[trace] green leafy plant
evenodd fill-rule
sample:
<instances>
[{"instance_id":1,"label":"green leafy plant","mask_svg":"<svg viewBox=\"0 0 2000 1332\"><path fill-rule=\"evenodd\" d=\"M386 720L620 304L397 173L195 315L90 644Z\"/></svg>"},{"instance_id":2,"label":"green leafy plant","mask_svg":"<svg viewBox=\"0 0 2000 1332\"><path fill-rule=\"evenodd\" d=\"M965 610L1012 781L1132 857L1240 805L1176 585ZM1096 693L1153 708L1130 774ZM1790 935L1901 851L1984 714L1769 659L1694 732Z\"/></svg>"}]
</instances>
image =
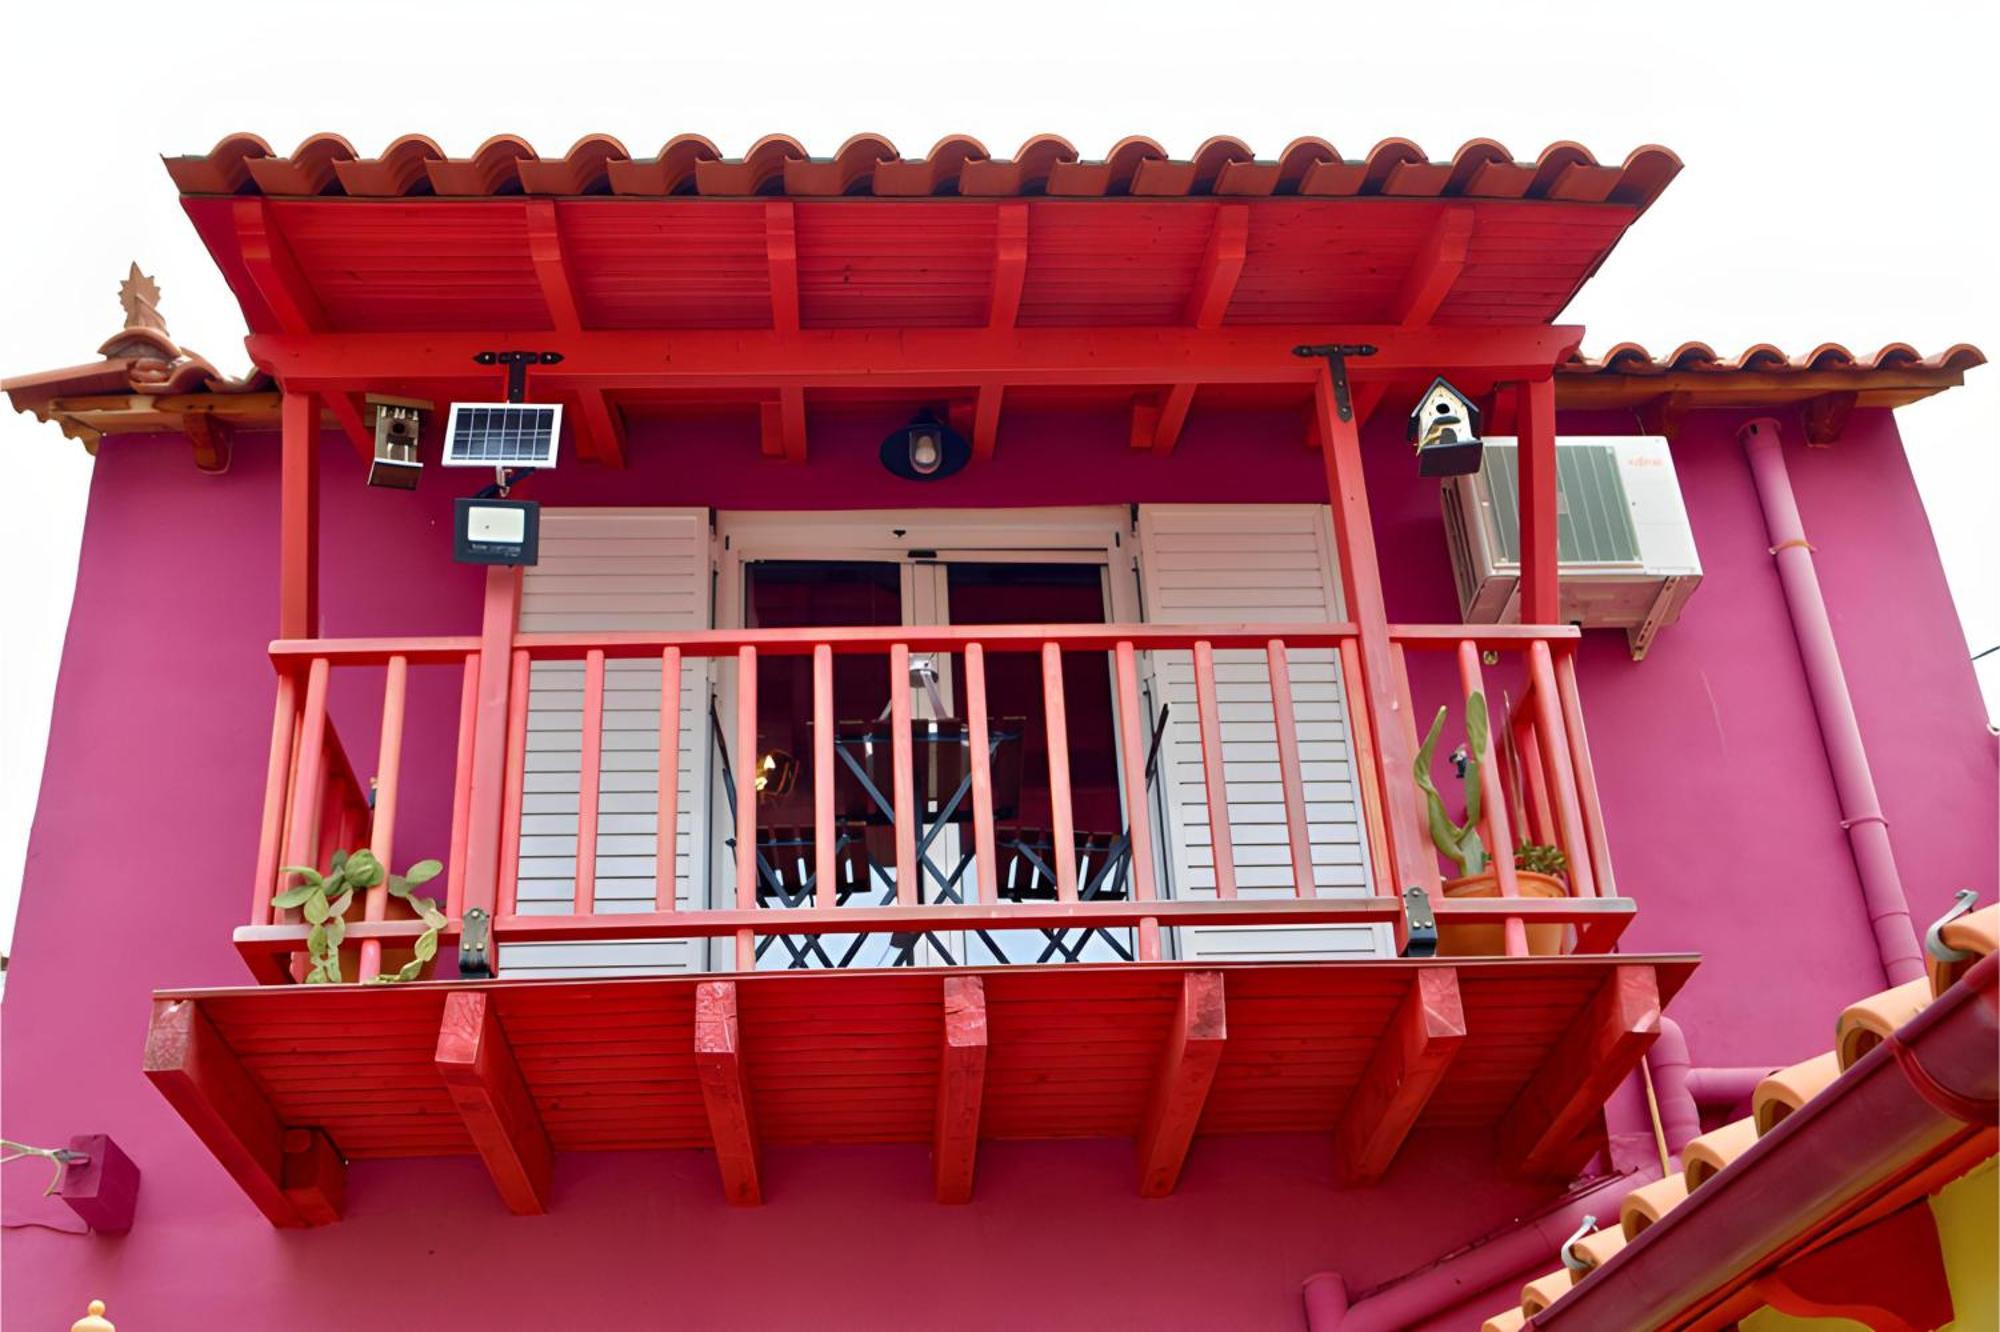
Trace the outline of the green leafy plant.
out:
<instances>
[{"instance_id":1,"label":"green leafy plant","mask_svg":"<svg viewBox=\"0 0 2000 1332\"><path fill-rule=\"evenodd\" d=\"M1531 842L1522 842L1517 846L1515 854L1515 865L1518 870L1552 876L1560 875L1567 871L1567 858L1564 852L1556 845Z\"/></svg>"},{"instance_id":2,"label":"green leafy plant","mask_svg":"<svg viewBox=\"0 0 2000 1332\"><path fill-rule=\"evenodd\" d=\"M1438 851L1459 867L1460 876L1476 876L1484 871L1489 857L1477 830L1482 810L1481 765L1488 738L1487 705L1482 693L1472 693L1466 703L1466 744L1452 756L1465 790L1463 823L1453 820L1430 775L1434 755L1449 709L1440 707L1414 763L1414 778L1425 799L1429 832Z\"/></svg>"},{"instance_id":3,"label":"green leafy plant","mask_svg":"<svg viewBox=\"0 0 2000 1332\"><path fill-rule=\"evenodd\" d=\"M391 874L372 852L364 849L335 853L326 875L309 866L286 866L282 872L299 876L299 882L276 895L274 905L281 908L299 908L310 927L307 940L311 963L305 983L342 983L340 951L347 930L346 914L358 894L385 883L390 896L406 901L428 928L415 940L415 957L393 974L373 977L373 983L394 983L415 980L437 952L439 934L448 921L433 899L414 894L415 888L442 873L442 863L432 858L418 862L401 875Z\"/></svg>"}]
</instances>

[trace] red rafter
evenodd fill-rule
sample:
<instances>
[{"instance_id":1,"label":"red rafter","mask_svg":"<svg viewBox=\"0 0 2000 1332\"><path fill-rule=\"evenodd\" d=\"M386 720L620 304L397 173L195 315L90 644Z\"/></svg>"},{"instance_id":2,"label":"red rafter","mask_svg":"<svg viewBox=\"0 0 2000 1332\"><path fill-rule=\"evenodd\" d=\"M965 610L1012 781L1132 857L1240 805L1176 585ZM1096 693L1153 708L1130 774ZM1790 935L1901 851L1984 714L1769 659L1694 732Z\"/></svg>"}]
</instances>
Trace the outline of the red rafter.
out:
<instances>
[{"instance_id":1,"label":"red rafter","mask_svg":"<svg viewBox=\"0 0 2000 1332\"><path fill-rule=\"evenodd\" d=\"M1160 1197L1172 1192L1177 1182L1219 1064L1226 1036L1223 977L1220 972L1191 972L1184 975L1174 1022L1164 1049L1151 1102L1139 1142L1140 1186L1141 1196Z\"/></svg>"},{"instance_id":2,"label":"red rafter","mask_svg":"<svg viewBox=\"0 0 2000 1332\"><path fill-rule=\"evenodd\" d=\"M1380 1180L1464 1043L1467 1030L1455 971L1447 969L1421 970L1378 1042L1360 1084L1350 1098L1335 1132L1335 1164L1344 1186L1352 1187Z\"/></svg>"},{"instance_id":3,"label":"red rafter","mask_svg":"<svg viewBox=\"0 0 2000 1332\"><path fill-rule=\"evenodd\" d=\"M533 198L526 203L526 219L530 257L555 333L571 334L582 332L583 323L554 201ZM622 418L602 390L583 389L579 394L578 451L584 457L607 466L623 467L625 444Z\"/></svg>"},{"instance_id":4,"label":"red rafter","mask_svg":"<svg viewBox=\"0 0 2000 1332\"><path fill-rule=\"evenodd\" d=\"M436 1066L476 1148L509 1210L520 1215L540 1214L547 1210L554 1154L535 1103L530 1095L486 991L461 991L447 995L435 1053Z\"/></svg>"},{"instance_id":5,"label":"red rafter","mask_svg":"<svg viewBox=\"0 0 2000 1332\"><path fill-rule=\"evenodd\" d=\"M1246 260L1249 208L1242 204L1225 204L1218 207L1196 283L1186 308L1185 321L1199 330L1220 328ZM1136 448L1148 448L1161 457L1173 453L1198 385L1184 381L1173 384L1157 402L1143 401L1135 404L1132 445Z\"/></svg>"},{"instance_id":6,"label":"red rafter","mask_svg":"<svg viewBox=\"0 0 2000 1332\"><path fill-rule=\"evenodd\" d=\"M935 1190L939 1202L962 1203L971 1201L988 1049L987 1014L983 982L978 976L952 976L943 981L944 1028L933 1151Z\"/></svg>"},{"instance_id":7,"label":"red rafter","mask_svg":"<svg viewBox=\"0 0 2000 1332\"><path fill-rule=\"evenodd\" d=\"M1476 215L1471 207L1462 205L1445 209L1439 215L1421 252L1406 276L1393 311L1394 321L1406 328L1428 324L1444 302L1466 265Z\"/></svg>"},{"instance_id":8,"label":"red rafter","mask_svg":"<svg viewBox=\"0 0 2000 1332\"><path fill-rule=\"evenodd\" d=\"M1026 204L1001 205L997 219L995 266L988 325L991 330L1011 330L1016 324L1026 273L1028 253L1028 213ZM1005 385L991 382L979 385L975 393L971 439L973 461L989 461L995 449Z\"/></svg>"},{"instance_id":9,"label":"red rafter","mask_svg":"<svg viewBox=\"0 0 2000 1332\"><path fill-rule=\"evenodd\" d=\"M1499 1138L1502 1160L1524 1176L1567 1176L1583 1165L1597 1146L1590 1131L1606 1099L1643 1056L1658 1035L1662 1005L1654 967L1627 964L1616 968L1531 1078L1502 1123Z\"/></svg>"},{"instance_id":10,"label":"red rafter","mask_svg":"<svg viewBox=\"0 0 2000 1332\"><path fill-rule=\"evenodd\" d=\"M266 200L242 199L235 201L232 213L244 266L258 294L286 334L309 336L324 333L330 325L322 304L300 268ZM363 459L373 458L373 437L364 420L361 406L351 392L327 391L324 402Z\"/></svg>"},{"instance_id":11,"label":"red rafter","mask_svg":"<svg viewBox=\"0 0 2000 1332\"><path fill-rule=\"evenodd\" d=\"M791 202L771 202L765 206L765 234L772 313L772 327L779 332L797 332L801 327L795 213Z\"/></svg>"},{"instance_id":12,"label":"red rafter","mask_svg":"<svg viewBox=\"0 0 2000 1332\"><path fill-rule=\"evenodd\" d=\"M738 1019L738 988L735 981L712 981L699 984L695 1000L695 1060L715 1152L728 1202L754 1206L762 1201L755 1139L741 1055L741 1036Z\"/></svg>"}]
</instances>

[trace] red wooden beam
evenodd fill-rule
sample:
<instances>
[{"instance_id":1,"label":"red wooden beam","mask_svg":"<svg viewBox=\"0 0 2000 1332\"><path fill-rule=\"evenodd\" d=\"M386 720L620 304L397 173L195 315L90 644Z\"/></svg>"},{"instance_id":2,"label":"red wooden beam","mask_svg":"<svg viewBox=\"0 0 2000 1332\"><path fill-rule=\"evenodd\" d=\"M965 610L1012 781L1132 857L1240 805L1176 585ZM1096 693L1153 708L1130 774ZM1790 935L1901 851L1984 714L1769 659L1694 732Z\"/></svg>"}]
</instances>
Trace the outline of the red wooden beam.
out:
<instances>
[{"instance_id":1,"label":"red wooden beam","mask_svg":"<svg viewBox=\"0 0 2000 1332\"><path fill-rule=\"evenodd\" d=\"M554 1153L538 1111L502 1029L487 991L458 991L447 995L435 1053L435 1063L473 1142L509 1210L520 1215L540 1214L548 1210Z\"/></svg>"},{"instance_id":2,"label":"red wooden beam","mask_svg":"<svg viewBox=\"0 0 2000 1332\"><path fill-rule=\"evenodd\" d=\"M1004 391L1001 384L983 384L975 392L971 437L972 461L977 462L989 461L995 452Z\"/></svg>"},{"instance_id":3,"label":"red wooden beam","mask_svg":"<svg viewBox=\"0 0 2000 1332\"><path fill-rule=\"evenodd\" d=\"M1534 1074L1500 1126L1501 1161L1523 1176L1570 1177L1588 1160L1598 1144L1591 1130L1610 1094L1643 1056L1658 1035L1661 1005L1655 969L1647 965L1617 966Z\"/></svg>"},{"instance_id":4,"label":"red wooden beam","mask_svg":"<svg viewBox=\"0 0 2000 1332\"><path fill-rule=\"evenodd\" d=\"M1381 1179L1465 1041L1466 1029L1456 972L1447 968L1420 971L1376 1046L1361 1081L1349 1101L1335 1130L1335 1168L1344 1187L1356 1187Z\"/></svg>"},{"instance_id":5,"label":"red wooden beam","mask_svg":"<svg viewBox=\"0 0 2000 1332\"><path fill-rule=\"evenodd\" d=\"M346 1163L330 1137L320 1129L295 1127L286 1129L283 1138L282 1184L287 1199L292 1203L304 1224L313 1227L327 1225L339 1220L345 1206Z\"/></svg>"},{"instance_id":6,"label":"red wooden beam","mask_svg":"<svg viewBox=\"0 0 2000 1332\"><path fill-rule=\"evenodd\" d=\"M318 296L305 277L278 226L269 201L260 197L236 199L232 205L232 216L245 269L258 295L273 316L274 321L286 334L309 335L326 331L330 324Z\"/></svg>"},{"instance_id":7,"label":"red wooden beam","mask_svg":"<svg viewBox=\"0 0 2000 1332\"><path fill-rule=\"evenodd\" d=\"M1028 206L1024 203L1000 204L997 217L995 269L988 324L992 329L1010 329L1015 326L1024 285L1028 259Z\"/></svg>"},{"instance_id":8,"label":"red wooden beam","mask_svg":"<svg viewBox=\"0 0 2000 1332\"><path fill-rule=\"evenodd\" d=\"M475 721L463 899L465 910L480 909L496 915L502 861L503 816L507 773L514 635L517 627L521 587L520 569L495 567L487 570L479 661L478 698ZM497 958L497 948L489 948L489 957Z\"/></svg>"},{"instance_id":9,"label":"red wooden beam","mask_svg":"<svg viewBox=\"0 0 2000 1332\"><path fill-rule=\"evenodd\" d=\"M988 1046L987 1014L982 980L976 976L948 976L943 981L944 1030L933 1151L934 1180L937 1200L946 1203L969 1203L972 1195Z\"/></svg>"},{"instance_id":10,"label":"red wooden beam","mask_svg":"<svg viewBox=\"0 0 2000 1332\"><path fill-rule=\"evenodd\" d=\"M529 199L526 204L526 220L530 258L549 313L552 330L573 334L583 327L574 286L564 252L555 203L548 199Z\"/></svg>"},{"instance_id":11,"label":"red wooden beam","mask_svg":"<svg viewBox=\"0 0 2000 1332\"><path fill-rule=\"evenodd\" d=\"M582 389L578 393L577 441L578 451L581 456L604 466L623 468L626 458L626 435L622 413L602 389Z\"/></svg>"},{"instance_id":12,"label":"red wooden beam","mask_svg":"<svg viewBox=\"0 0 2000 1332\"><path fill-rule=\"evenodd\" d=\"M1524 625L1544 625L1560 623L1557 496L1555 391L1552 379L1521 384L1519 392L1518 440L1520 529L1520 615Z\"/></svg>"},{"instance_id":13,"label":"red wooden beam","mask_svg":"<svg viewBox=\"0 0 2000 1332\"><path fill-rule=\"evenodd\" d=\"M698 984L695 999L695 1061L726 1199L736 1205L755 1205L762 1202L756 1143L741 1056L741 1037L738 1019L738 989L735 981L711 981Z\"/></svg>"},{"instance_id":14,"label":"red wooden beam","mask_svg":"<svg viewBox=\"0 0 2000 1332\"><path fill-rule=\"evenodd\" d=\"M1466 264L1476 216L1471 206L1460 205L1445 208L1438 216L1424 246L1404 280L1392 310L1392 319L1402 327L1411 328L1427 324L1445 301Z\"/></svg>"},{"instance_id":15,"label":"red wooden beam","mask_svg":"<svg viewBox=\"0 0 2000 1332\"><path fill-rule=\"evenodd\" d=\"M318 517L319 511L318 418L312 393L286 392L281 401L281 454L279 579L280 583L279 632L280 639L311 639L318 634Z\"/></svg>"},{"instance_id":16,"label":"red wooden beam","mask_svg":"<svg viewBox=\"0 0 2000 1332\"><path fill-rule=\"evenodd\" d=\"M797 259L795 211L791 201L768 202L765 207L765 236L772 309L772 328L781 333L796 333L801 327Z\"/></svg>"},{"instance_id":17,"label":"red wooden beam","mask_svg":"<svg viewBox=\"0 0 2000 1332\"><path fill-rule=\"evenodd\" d=\"M359 457L365 462L373 461L374 439L371 421L365 410L361 393L330 391L323 396L326 411L333 416Z\"/></svg>"},{"instance_id":18,"label":"red wooden beam","mask_svg":"<svg viewBox=\"0 0 2000 1332\"><path fill-rule=\"evenodd\" d=\"M780 386L777 400L760 402L760 436L761 452L767 457L780 457L792 462L804 462L807 456L807 443L804 390L796 386Z\"/></svg>"},{"instance_id":19,"label":"red wooden beam","mask_svg":"<svg viewBox=\"0 0 2000 1332\"><path fill-rule=\"evenodd\" d=\"M222 473L228 470L232 453L233 427L229 420L209 411L191 411L184 412L181 418L182 428L193 446L194 458L198 470L210 473Z\"/></svg>"},{"instance_id":20,"label":"red wooden beam","mask_svg":"<svg viewBox=\"0 0 2000 1332\"><path fill-rule=\"evenodd\" d=\"M1139 1143L1140 1193L1149 1198L1170 1194L1177 1183L1221 1057L1226 1035L1223 977L1219 972L1187 972L1182 978L1182 989Z\"/></svg>"},{"instance_id":21,"label":"red wooden beam","mask_svg":"<svg viewBox=\"0 0 2000 1332\"><path fill-rule=\"evenodd\" d=\"M1246 260L1249 208L1242 204L1219 205L1196 280L1185 311L1185 322L1196 329L1215 329L1221 327ZM1158 399L1135 402L1132 447L1148 449L1163 457L1175 449L1196 391L1196 382L1175 382Z\"/></svg>"},{"instance_id":22,"label":"red wooden beam","mask_svg":"<svg viewBox=\"0 0 2000 1332\"><path fill-rule=\"evenodd\" d=\"M302 1196L296 1199L286 1191L286 1129L258 1086L193 999L156 999L145 1046L143 1071L273 1226L293 1228L314 1224L329 1208L337 1214L340 1199L321 1190L314 1195L307 1178L298 1178ZM313 1217L301 1211L300 1201L307 1202Z\"/></svg>"},{"instance_id":23,"label":"red wooden beam","mask_svg":"<svg viewBox=\"0 0 2000 1332\"><path fill-rule=\"evenodd\" d=\"M1443 370L1466 392L1483 393L1500 381L1544 378L1578 344L1583 330L1574 326L1438 327L1403 330L1391 325L1230 326L1218 328L908 328L882 329L595 331L547 337L565 361L537 371L537 383L553 390L598 387L702 388L767 394L779 386L963 389L968 385L1145 387L1171 383L1308 384L1325 366L1290 354L1295 344L1336 341L1375 344L1377 354L1348 363L1354 381L1420 381ZM267 334L246 339L253 360L292 389L349 388L391 379L411 383L464 379L474 354L490 349L491 333Z\"/></svg>"}]
</instances>

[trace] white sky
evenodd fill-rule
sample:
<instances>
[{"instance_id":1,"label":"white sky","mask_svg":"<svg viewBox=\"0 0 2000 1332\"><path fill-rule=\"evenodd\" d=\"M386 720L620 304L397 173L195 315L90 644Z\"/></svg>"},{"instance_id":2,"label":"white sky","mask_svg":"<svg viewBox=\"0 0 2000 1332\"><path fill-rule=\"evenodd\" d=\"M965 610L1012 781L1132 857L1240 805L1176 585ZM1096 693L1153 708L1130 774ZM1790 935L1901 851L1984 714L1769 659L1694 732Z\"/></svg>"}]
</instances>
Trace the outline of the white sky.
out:
<instances>
[{"instance_id":1,"label":"white sky","mask_svg":"<svg viewBox=\"0 0 2000 1332\"><path fill-rule=\"evenodd\" d=\"M756 5L554 3L127 4L13 5L6 20L0 123L12 127L0 176L0 376L84 362L120 322L115 287L133 258L158 279L173 336L233 372L246 368L240 314L181 211L157 155L204 151L228 131L253 130L285 152L312 131L339 131L370 155L403 132L425 131L456 155L505 130L558 154L587 131L609 132L642 156L679 131L703 132L733 156L765 132L789 132L823 155L854 131L882 132L913 156L947 133L969 133L1003 156L1033 132L1063 133L1089 158L1136 132L1183 156L1210 134L1233 133L1266 157L1309 132L1356 158L1384 136L1408 136L1442 159L1469 137L1493 136L1525 158L1566 137L1614 163L1642 142L1668 144L1688 165L1565 317L1589 325L1588 350L1633 338L1659 351L1698 338L1730 355L1759 340L1796 352L1831 339L1865 352L1900 339L1928 354L1970 340L2000 356L2000 291L1991 239L2000 193L1992 55L2000 30L1995 4L1787 5L1277 4L1235 0L1199 5L761 3ZM86 455L51 427L8 413L0 426L0 946L10 935L69 604L89 471ZM1976 651L2000 642L2000 365L1900 417L1969 641ZM2000 712L2000 653L1981 664L1989 707ZM171 763L134 736L132 763Z\"/></svg>"}]
</instances>

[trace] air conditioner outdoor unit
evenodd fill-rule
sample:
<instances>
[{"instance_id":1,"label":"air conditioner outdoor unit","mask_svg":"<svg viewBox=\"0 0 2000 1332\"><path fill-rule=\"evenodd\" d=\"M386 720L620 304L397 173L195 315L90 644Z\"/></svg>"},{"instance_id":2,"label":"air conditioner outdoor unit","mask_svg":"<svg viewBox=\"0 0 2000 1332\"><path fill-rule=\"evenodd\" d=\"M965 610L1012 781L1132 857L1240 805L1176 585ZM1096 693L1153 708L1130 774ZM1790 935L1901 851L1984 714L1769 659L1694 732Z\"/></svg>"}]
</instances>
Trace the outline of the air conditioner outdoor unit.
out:
<instances>
[{"instance_id":1,"label":"air conditioner outdoor unit","mask_svg":"<svg viewBox=\"0 0 2000 1332\"><path fill-rule=\"evenodd\" d=\"M1557 446L1558 540L1561 619L1584 626L1625 628L1634 659L1643 659L1659 629L1676 620L1702 574L1667 440L1659 436L1579 436L1560 438ZM1519 505L1517 445L1510 440L1488 438L1480 472L1448 479L1441 488L1446 529L1463 617L1468 624L1519 621Z\"/></svg>"}]
</instances>

